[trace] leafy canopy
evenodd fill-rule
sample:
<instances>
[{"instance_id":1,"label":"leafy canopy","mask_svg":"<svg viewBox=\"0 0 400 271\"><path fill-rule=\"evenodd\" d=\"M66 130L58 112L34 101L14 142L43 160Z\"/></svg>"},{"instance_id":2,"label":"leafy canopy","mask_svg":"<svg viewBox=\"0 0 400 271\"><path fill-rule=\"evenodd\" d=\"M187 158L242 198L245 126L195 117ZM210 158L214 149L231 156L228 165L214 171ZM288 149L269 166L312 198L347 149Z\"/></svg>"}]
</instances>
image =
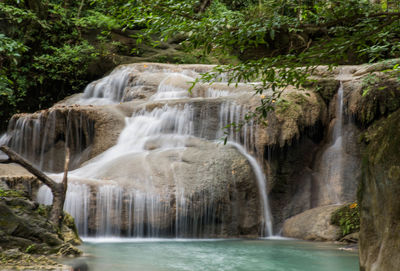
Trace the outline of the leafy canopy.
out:
<instances>
[{"instance_id":1,"label":"leafy canopy","mask_svg":"<svg viewBox=\"0 0 400 271\"><path fill-rule=\"evenodd\" d=\"M0 119L5 120L18 110L31 111L46 107L65 96L81 90L90 79L87 72L89 63L98 57L108 54L107 45L111 30L129 31L138 44L145 42L157 45L172 38L180 41L180 46L188 52L201 50L205 54L235 55L240 58L241 64L218 66L211 72L203 75L202 80L210 82L218 81L224 72L230 83L254 81L262 82L254 91L262 97L260 106L248 118L256 117L262 120L274 107L274 103L288 85L300 86L308 80L308 75L316 65L354 64L379 61L400 56L400 7L398 1L383 0L376 4L366 0L166 0L88 0L72 1L50 0L6 0L0 2L0 110ZM95 32L95 38L103 46L95 46L91 36ZM261 95L268 89L272 89L272 96Z\"/></svg>"},{"instance_id":2,"label":"leafy canopy","mask_svg":"<svg viewBox=\"0 0 400 271\"><path fill-rule=\"evenodd\" d=\"M110 14L118 19L125 29L143 29L137 36L137 41L153 40L155 34L161 35L160 40L166 40L177 35L184 36L182 44L188 51L199 48L203 49L204 54L216 52L241 55L243 62L238 65L217 66L212 72L203 75L201 80L212 82L220 80L222 72L227 75L229 83L241 81L247 82L255 80L262 82L261 86L256 86L255 93L261 94L268 89L272 89L274 95L261 98L261 105L249 117L265 118L268 111L274 108L274 103L288 85L300 86L307 81L307 76L315 66L323 64L335 65L340 64L355 64L379 61L400 56L400 3L386 1L376 4L366 0L239 0L235 1L215 0L130 0L119 6L114 6ZM261 55L249 55L249 51L262 51ZM94 0L112 5L113 1Z\"/></svg>"}]
</instances>

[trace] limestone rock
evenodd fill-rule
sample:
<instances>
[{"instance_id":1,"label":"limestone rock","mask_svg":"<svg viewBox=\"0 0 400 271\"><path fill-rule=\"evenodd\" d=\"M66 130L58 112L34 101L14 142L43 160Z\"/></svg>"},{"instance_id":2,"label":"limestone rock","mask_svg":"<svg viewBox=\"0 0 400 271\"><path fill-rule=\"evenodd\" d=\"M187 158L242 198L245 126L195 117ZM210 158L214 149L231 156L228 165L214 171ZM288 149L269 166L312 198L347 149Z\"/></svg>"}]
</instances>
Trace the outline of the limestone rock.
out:
<instances>
[{"instance_id":1,"label":"limestone rock","mask_svg":"<svg viewBox=\"0 0 400 271\"><path fill-rule=\"evenodd\" d=\"M340 207L336 205L329 206L324 206L311 209L297 215L288 219L284 222L282 236L307 240L326 241L333 241L337 240L340 236L340 231L339 227L330 224L332 213Z\"/></svg>"},{"instance_id":2,"label":"limestone rock","mask_svg":"<svg viewBox=\"0 0 400 271\"><path fill-rule=\"evenodd\" d=\"M149 225L162 236L175 233L176 216L182 216L183 221L193 221L193 223L203 223L202 229L196 227L185 229L191 222L187 225L182 225L182 236L195 236L220 237L243 236L251 237L258 236L261 218L258 186L251 166L245 157L238 152L234 147L214 143L191 137L185 142L185 148L167 149L157 148L160 144L154 139L148 153L134 153L116 158L100 167L96 165L96 172L91 172L91 163L79 169L82 174L78 173L79 178L71 176L70 182L84 183L97 186L117 184L123 188L123 200L127 201L129 197L129 191L139 191L148 197L154 197L155 212L161 210L157 215L143 217L143 225ZM111 227L119 228L123 232L127 232L131 226L127 219L126 208L122 208L121 213L110 214L108 221ZM96 233L103 221L96 214L88 219L89 232ZM85 180L85 172L96 181ZM91 204L90 210L95 210L101 207ZM99 204L94 198L92 204ZM192 232L192 230L200 230L200 232Z\"/></svg>"}]
</instances>

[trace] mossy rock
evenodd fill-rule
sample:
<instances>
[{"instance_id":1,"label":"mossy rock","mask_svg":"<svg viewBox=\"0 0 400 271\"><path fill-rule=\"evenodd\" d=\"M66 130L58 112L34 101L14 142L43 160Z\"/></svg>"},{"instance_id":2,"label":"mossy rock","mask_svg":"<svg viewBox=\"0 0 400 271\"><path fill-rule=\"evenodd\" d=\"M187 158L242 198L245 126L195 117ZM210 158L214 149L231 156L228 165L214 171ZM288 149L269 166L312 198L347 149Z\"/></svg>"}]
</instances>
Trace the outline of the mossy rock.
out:
<instances>
[{"instance_id":1,"label":"mossy rock","mask_svg":"<svg viewBox=\"0 0 400 271\"><path fill-rule=\"evenodd\" d=\"M25 197L25 193L22 191L16 190L12 190L0 188L0 197L18 197L23 198Z\"/></svg>"},{"instance_id":2,"label":"mossy rock","mask_svg":"<svg viewBox=\"0 0 400 271\"><path fill-rule=\"evenodd\" d=\"M399 234L400 230L400 203L399 199L400 187L400 108L398 110L379 120L374 122L363 135L362 141L365 145L364 150L362 168L362 177L358 197L360 204L361 221L360 234L360 266L366 270L371 266L378 266L380 270L397 270L400 265L400 259L398 256L400 252L399 244L400 240Z\"/></svg>"},{"instance_id":3,"label":"mossy rock","mask_svg":"<svg viewBox=\"0 0 400 271\"><path fill-rule=\"evenodd\" d=\"M328 105L334 96L337 92L340 85L339 81L333 78L311 78L310 80L303 84L303 88L304 87L308 89L311 89L320 95L324 102Z\"/></svg>"},{"instance_id":4,"label":"mossy rock","mask_svg":"<svg viewBox=\"0 0 400 271\"><path fill-rule=\"evenodd\" d=\"M374 121L395 111L400 108L400 81L386 74L370 74L363 77L360 92L360 99L355 110L356 120L364 126L368 126Z\"/></svg>"},{"instance_id":5,"label":"mossy rock","mask_svg":"<svg viewBox=\"0 0 400 271\"><path fill-rule=\"evenodd\" d=\"M70 252L74 255L79 254L79 250L75 249L72 245L80 245L81 241L77 233L73 218L70 215L66 214L61 230L55 225L48 220L49 207L42 206L26 198L20 197L17 193L18 197L4 197L0 198L0 247L8 249L18 248L26 253L40 254L44 255L57 254L62 249L64 250L60 253L64 255ZM15 191L7 194L8 195L15 194ZM63 249L67 244L69 249Z\"/></svg>"}]
</instances>

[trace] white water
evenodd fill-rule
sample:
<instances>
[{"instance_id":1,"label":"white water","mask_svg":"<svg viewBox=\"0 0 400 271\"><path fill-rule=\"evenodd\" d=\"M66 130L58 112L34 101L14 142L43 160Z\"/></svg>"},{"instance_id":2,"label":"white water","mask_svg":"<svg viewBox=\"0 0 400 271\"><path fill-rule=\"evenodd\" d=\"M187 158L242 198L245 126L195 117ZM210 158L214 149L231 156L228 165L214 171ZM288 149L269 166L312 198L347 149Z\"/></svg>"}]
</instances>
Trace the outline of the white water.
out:
<instances>
[{"instance_id":1,"label":"white water","mask_svg":"<svg viewBox=\"0 0 400 271\"><path fill-rule=\"evenodd\" d=\"M116 69L109 75L99 80L95 81L91 83L85 88L84 93L82 99L78 102L81 104L95 104L99 105L104 104L110 104L118 102L122 100L126 86L127 86L130 73L134 72L135 70L128 66L123 66L118 69Z\"/></svg>"},{"instance_id":2,"label":"white water","mask_svg":"<svg viewBox=\"0 0 400 271\"><path fill-rule=\"evenodd\" d=\"M194 110L190 103L173 105L166 105L149 110L144 109L134 113L131 117L126 119L126 126L122 131L115 146L89 161L79 168L69 173L70 182L64 209L75 217L80 235L101 237L108 236L157 237L162 236L189 237L204 237L218 235L223 229L215 223L216 213L220 208L210 195L202 194L194 198L180 186L178 181L175 182L175 193L165 195L155 187L152 176L159 173L153 171L147 161L148 157L156 152L161 153L185 148L187 141L194 137L206 137L209 132L200 124L208 119L195 119ZM255 158L248 153L253 143L254 132L251 123L238 132L231 128L229 138L230 142L249 162L255 174L259 191L263 223L261 236L269 236L273 233L271 215L269 210L265 174ZM88 85L79 103L84 104L108 104L123 101L123 96L131 75L135 70L128 66L123 66L104 78ZM187 99L192 96L187 91L188 82L195 80L189 72L169 72L161 81L155 94L150 97L149 101L161 101ZM241 122L247 109L232 102L224 102L220 104L217 129L214 140L221 137L223 127L232 122ZM230 95L229 91L211 88L207 88L204 95L209 98L216 98ZM43 186L37 195L41 203L51 203L51 192ZM96 212L91 211L89 207L91 202L96 204ZM92 224L98 225L95 232L88 230ZM196 201L201 201L202 205L193 209ZM169 203L176 200L176 208L172 208ZM175 212L175 219L171 220L171 212ZM200 126L196 131L195 125Z\"/></svg>"},{"instance_id":3,"label":"white water","mask_svg":"<svg viewBox=\"0 0 400 271\"><path fill-rule=\"evenodd\" d=\"M0 145L7 145L12 149L30 161L40 169L50 172L57 172L61 171L63 167L64 155L60 155L59 150L64 148L66 143L71 151L71 158L70 167L74 168L79 164L85 150L91 143L93 133L93 129L91 121L79 111L72 109L68 109L60 111L50 109L39 113L23 115L10 120L8 131L0 139Z\"/></svg>"},{"instance_id":4,"label":"white water","mask_svg":"<svg viewBox=\"0 0 400 271\"><path fill-rule=\"evenodd\" d=\"M341 184L343 178L344 160L343 137L343 85L340 81L340 86L338 90L335 114L335 121L332 133L331 144L322 154L318 171L318 177L324 187L321 190L319 197L319 205L334 204L341 204L342 185Z\"/></svg>"},{"instance_id":5,"label":"white water","mask_svg":"<svg viewBox=\"0 0 400 271\"><path fill-rule=\"evenodd\" d=\"M235 146L238 151L243 155L244 155L251 165L253 169L256 176L258 186L262 203L263 215L264 232L263 232L262 236L269 236L273 235L272 222L272 218L269 206L268 201L266 186L267 181L263 172L261 168L255 158L246 152L246 150L240 144L232 142L227 143L234 146Z\"/></svg>"}]
</instances>

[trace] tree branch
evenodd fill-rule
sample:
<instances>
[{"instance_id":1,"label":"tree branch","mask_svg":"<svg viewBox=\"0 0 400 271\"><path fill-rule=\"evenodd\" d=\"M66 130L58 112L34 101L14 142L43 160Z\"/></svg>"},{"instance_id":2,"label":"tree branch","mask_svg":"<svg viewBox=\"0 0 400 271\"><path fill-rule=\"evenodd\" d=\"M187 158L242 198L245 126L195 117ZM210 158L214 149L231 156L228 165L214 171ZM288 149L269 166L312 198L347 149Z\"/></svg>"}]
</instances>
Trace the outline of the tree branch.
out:
<instances>
[{"instance_id":1,"label":"tree branch","mask_svg":"<svg viewBox=\"0 0 400 271\"><path fill-rule=\"evenodd\" d=\"M2 145L4 146L0 146L0 151L1 151L8 155L9 159L5 161L11 161L19 164L27 170L34 175L42 182L50 188L53 195L53 202L50 214L50 219L55 225L62 226L63 216L63 208L66 196L67 186L68 186L67 179L70 157L70 152L69 148L66 148L66 155L64 167L64 173L62 183L58 183L50 178L24 158L12 150L8 146Z\"/></svg>"},{"instance_id":2,"label":"tree branch","mask_svg":"<svg viewBox=\"0 0 400 271\"><path fill-rule=\"evenodd\" d=\"M70 150L67 146L66 151L65 162L64 167L64 171L62 183L64 188L64 191L67 191L68 182L68 178L67 178L69 166L70 158Z\"/></svg>"},{"instance_id":3,"label":"tree branch","mask_svg":"<svg viewBox=\"0 0 400 271\"><path fill-rule=\"evenodd\" d=\"M348 22L349 22L360 19L373 18L384 16L387 17L400 17L400 12L379 12L381 13L376 13L363 16L362 14L357 14L352 16L346 17L323 23L317 24L302 24L298 27L300 28L317 27L317 28L330 27Z\"/></svg>"},{"instance_id":4,"label":"tree branch","mask_svg":"<svg viewBox=\"0 0 400 271\"><path fill-rule=\"evenodd\" d=\"M56 189L58 185L58 183L57 183L42 172L34 166L28 161L24 158L12 150L8 147L4 145L0 146L0 150L6 154L7 154L9 158L8 160L12 160L11 161L19 164L26 169L31 173L34 175L41 181L48 186L52 190Z\"/></svg>"},{"instance_id":5,"label":"tree branch","mask_svg":"<svg viewBox=\"0 0 400 271\"><path fill-rule=\"evenodd\" d=\"M13 163L12 162L12 160L10 159L0 159L0 163L5 164Z\"/></svg>"}]
</instances>

